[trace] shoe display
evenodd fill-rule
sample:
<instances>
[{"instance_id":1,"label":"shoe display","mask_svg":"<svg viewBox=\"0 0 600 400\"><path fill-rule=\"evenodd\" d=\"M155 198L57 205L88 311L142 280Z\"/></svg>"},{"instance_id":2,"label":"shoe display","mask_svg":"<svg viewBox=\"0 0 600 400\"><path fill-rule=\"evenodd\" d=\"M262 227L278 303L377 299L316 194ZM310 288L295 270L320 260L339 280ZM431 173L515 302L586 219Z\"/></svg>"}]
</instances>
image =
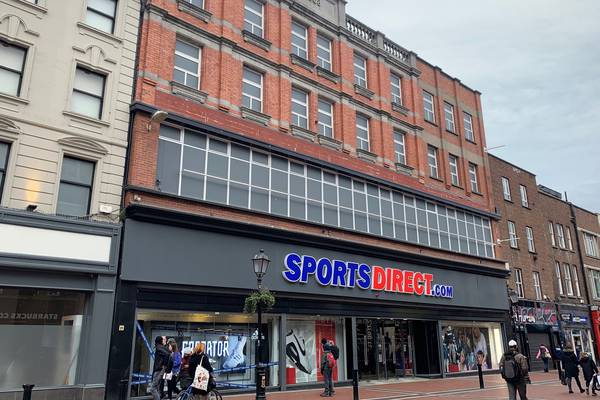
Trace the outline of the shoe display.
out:
<instances>
[{"instance_id":1,"label":"shoe display","mask_svg":"<svg viewBox=\"0 0 600 400\"><path fill-rule=\"evenodd\" d=\"M285 336L292 337L292 341L286 345L286 354L288 357L300 371L310 374L312 373L312 366L311 366L307 356L307 346L305 342L304 338L299 338L292 330Z\"/></svg>"},{"instance_id":2,"label":"shoe display","mask_svg":"<svg viewBox=\"0 0 600 400\"><path fill-rule=\"evenodd\" d=\"M241 365L245 363L245 356L243 352L247 341L247 337L243 336L230 336L228 339L228 348L229 356L223 363L223 368L234 368Z\"/></svg>"}]
</instances>

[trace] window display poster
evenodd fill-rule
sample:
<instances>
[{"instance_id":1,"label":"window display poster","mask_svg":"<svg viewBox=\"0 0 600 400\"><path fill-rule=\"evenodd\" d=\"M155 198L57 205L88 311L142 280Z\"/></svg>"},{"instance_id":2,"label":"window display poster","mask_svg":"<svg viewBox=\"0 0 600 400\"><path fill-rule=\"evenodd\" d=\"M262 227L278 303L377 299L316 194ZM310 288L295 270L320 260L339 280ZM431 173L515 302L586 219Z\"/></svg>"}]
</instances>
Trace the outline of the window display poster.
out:
<instances>
[{"instance_id":1,"label":"window display poster","mask_svg":"<svg viewBox=\"0 0 600 400\"><path fill-rule=\"evenodd\" d=\"M335 322L324 320L307 320L303 321L295 320L290 320L288 323L288 332L286 336L286 357L287 361L286 366L289 368L295 368L295 383L301 383L322 381L323 377L320 372L320 362L323 352L320 340L324 337L335 342ZM337 368L334 372L334 380L337 380Z\"/></svg>"},{"instance_id":2,"label":"window display poster","mask_svg":"<svg viewBox=\"0 0 600 400\"><path fill-rule=\"evenodd\" d=\"M489 337L489 332L488 328L473 326L442 326L441 338L445 373L453 373L477 370L477 355L482 355L484 361L482 365L483 370L491 369L491 361Z\"/></svg>"}]
</instances>

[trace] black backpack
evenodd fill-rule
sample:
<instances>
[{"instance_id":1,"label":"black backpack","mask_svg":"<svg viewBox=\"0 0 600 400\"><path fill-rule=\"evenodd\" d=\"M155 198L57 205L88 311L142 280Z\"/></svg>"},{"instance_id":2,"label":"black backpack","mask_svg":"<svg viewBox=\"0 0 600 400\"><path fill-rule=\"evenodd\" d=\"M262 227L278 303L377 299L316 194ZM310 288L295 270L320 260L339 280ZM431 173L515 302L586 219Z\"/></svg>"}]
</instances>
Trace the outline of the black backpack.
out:
<instances>
[{"instance_id":1,"label":"black backpack","mask_svg":"<svg viewBox=\"0 0 600 400\"><path fill-rule=\"evenodd\" d=\"M338 360L340 352L338 347L337 346L333 344L334 345L330 345L330 350L335 360Z\"/></svg>"},{"instance_id":2,"label":"black backpack","mask_svg":"<svg viewBox=\"0 0 600 400\"><path fill-rule=\"evenodd\" d=\"M512 354L505 355L503 366L501 368L501 375L504 380L510 383L517 383L521 380L522 374L521 366L520 365Z\"/></svg>"}]
</instances>

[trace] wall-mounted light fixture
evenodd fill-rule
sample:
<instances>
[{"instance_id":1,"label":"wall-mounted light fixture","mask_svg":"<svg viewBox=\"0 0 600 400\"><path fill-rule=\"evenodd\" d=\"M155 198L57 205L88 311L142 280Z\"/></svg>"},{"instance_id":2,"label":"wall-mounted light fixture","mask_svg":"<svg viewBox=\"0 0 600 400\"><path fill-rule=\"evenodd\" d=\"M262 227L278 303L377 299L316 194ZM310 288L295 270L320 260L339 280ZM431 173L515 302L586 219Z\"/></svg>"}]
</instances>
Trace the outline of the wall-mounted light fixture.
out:
<instances>
[{"instance_id":1,"label":"wall-mounted light fixture","mask_svg":"<svg viewBox=\"0 0 600 400\"><path fill-rule=\"evenodd\" d=\"M168 112L162 110L158 110L153 113L153 114L150 119L147 126L147 131L150 132L153 123L157 123L159 124L163 122L168 116Z\"/></svg>"}]
</instances>

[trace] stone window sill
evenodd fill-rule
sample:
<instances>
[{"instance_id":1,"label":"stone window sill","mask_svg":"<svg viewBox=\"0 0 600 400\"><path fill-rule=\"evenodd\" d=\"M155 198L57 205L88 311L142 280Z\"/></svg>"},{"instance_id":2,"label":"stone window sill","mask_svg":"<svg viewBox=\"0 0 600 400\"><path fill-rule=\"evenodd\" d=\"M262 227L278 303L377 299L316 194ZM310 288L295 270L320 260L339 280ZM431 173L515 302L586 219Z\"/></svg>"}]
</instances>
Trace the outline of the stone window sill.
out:
<instances>
[{"instance_id":1,"label":"stone window sill","mask_svg":"<svg viewBox=\"0 0 600 400\"><path fill-rule=\"evenodd\" d=\"M295 54L290 54L291 63L295 65L297 65L311 72L313 72L316 66L316 65L308 60L298 56Z\"/></svg>"},{"instance_id":2,"label":"stone window sill","mask_svg":"<svg viewBox=\"0 0 600 400\"><path fill-rule=\"evenodd\" d=\"M208 95L204 92L182 84L178 82L171 81L171 90L173 94L201 103L205 103Z\"/></svg>"},{"instance_id":3,"label":"stone window sill","mask_svg":"<svg viewBox=\"0 0 600 400\"><path fill-rule=\"evenodd\" d=\"M271 47L272 43L267 40L252 33L246 30L243 30L242 33L244 41L255 45L261 48L266 51L269 51Z\"/></svg>"},{"instance_id":4,"label":"stone window sill","mask_svg":"<svg viewBox=\"0 0 600 400\"><path fill-rule=\"evenodd\" d=\"M271 116L245 107L240 107L241 114L243 118L268 126L271 120Z\"/></svg>"},{"instance_id":5,"label":"stone window sill","mask_svg":"<svg viewBox=\"0 0 600 400\"><path fill-rule=\"evenodd\" d=\"M27 105L31 102L30 101L21 97L16 96L4 93L0 93L0 101L3 100L11 102L21 103L22 104Z\"/></svg>"},{"instance_id":6,"label":"stone window sill","mask_svg":"<svg viewBox=\"0 0 600 400\"><path fill-rule=\"evenodd\" d=\"M292 135L309 141L314 142L316 138L316 133L305 128L295 125L291 125L291 131Z\"/></svg>"},{"instance_id":7,"label":"stone window sill","mask_svg":"<svg viewBox=\"0 0 600 400\"><path fill-rule=\"evenodd\" d=\"M333 138L320 134L318 134L317 137L319 144L323 145L323 146L331 148L338 151L341 151L343 146L342 142Z\"/></svg>"},{"instance_id":8,"label":"stone window sill","mask_svg":"<svg viewBox=\"0 0 600 400\"><path fill-rule=\"evenodd\" d=\"M73 119L81 121L86 123L95 125L99 127L109 127L110 125L111 124L106 121L90 117L77 113L70 111L63 111L63 115L64 115Z\"/></svg>"},{"instance_id":9,"label":"stone window sill","mask_svg":"<svg viewBox=\"0 0 600 400\"><path fill-rule=\"evenodd\" d=\"M319 66L317 66L316 69L318 75L324 78L329 80L334 83L339 83L340 79L340 76L331 71L326 69Z\"/></svg>"},{"instance_id":10,"label":"stone window sill","mask_svg":"<svg viewBox=\"0 0 600 400\"><path fill-rule=\"evenodd\" d=\"M366 150L360 149L357 148L356 150L358 158L359 158L372 163L376 163L377 159L377 155L376 154Z\"/></svg>"},{"instance_id":11,"label":"stone window sill","mask_svg":"<svg viewBox=\"0 0 600 400\"><path fill-rule=\"evenodd\" d=\"M44 6L37 4L35 4L29 1L25 0L14 0L18 3L25 6L30 8L37 12L46 14L48 9Z\"/></svg>"},{"instance_id":12,"label":"stone window sill","mask_svg":"<svg viewBox=\"0 0 600 400\"><path fill-rule=\"evenodd\" d=\"M397 162L398 163L395 163L396 172L409 176L412 176L414 170L415 169L405 164Z\"/></svg>"},{"instance_id":13,"label":"stone window sill","mask_svg":"<svg viewBox=\"0 0 600 400\"><path fill-rule=\"evenodd\" d=\"M122 44L122 41L123 40L111 33L106 32L91 26L83 22L78 22L77 25L80 29L86 31L86 33L90 34L100 39L108 39L114 46Z\"/></svg>"},{"instance_id":14,"label":"stone window sill","mask_svg":"<svg viewBox=\"0 0 600 400\"><path fill-rule=\"evenodd\" d=\"M392 110L400 113L406 116L408 116L410 111L409 109L398 103L392 102Z\"/></svg>"},{"instance_id":15,"label":"stone window sill","mask_svg":"<svg viewBox=\"0 0 600 400\"><path fill-rule=\"evenodd\" d=\"M196 6L188 2L181 0L177 0L178 10L189 14L194 16L199 19L207 23L210 22L212 15L211 13L204 9Z\"/></svg>"},{"instance_id":16,"label":"stone window sill","mask_svg":"<svg viewBox=\"0 0 600 400\"><path fill-rule=\"evenodd\" d=\"M375 93L372 91L362 86L356 84L354 85L355 93L356 93L368 98L371 100L372 100Z\"/></svg>"}]
</instances>

